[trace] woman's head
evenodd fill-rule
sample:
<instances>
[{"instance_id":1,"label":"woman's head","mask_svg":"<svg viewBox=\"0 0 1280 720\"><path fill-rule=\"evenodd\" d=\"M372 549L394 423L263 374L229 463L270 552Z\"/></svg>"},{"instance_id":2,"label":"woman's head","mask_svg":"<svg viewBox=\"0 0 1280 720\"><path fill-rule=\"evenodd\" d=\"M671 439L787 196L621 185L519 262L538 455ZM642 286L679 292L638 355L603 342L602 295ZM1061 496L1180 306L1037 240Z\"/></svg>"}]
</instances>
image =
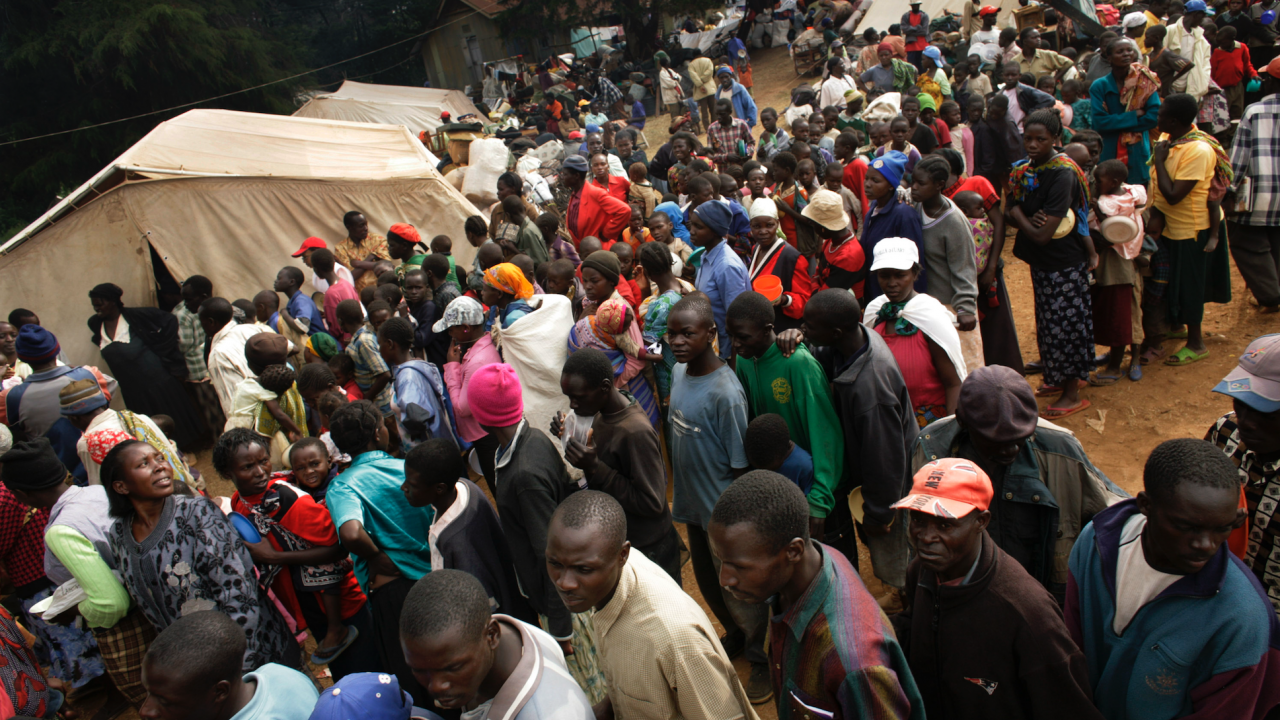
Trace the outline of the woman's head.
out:
<instances>
[{"instance_id":1,"label":"woman's head","mask_svg":"<svg viewBox=\"0 0 1280 720\"><path fill-rule=\"evenodd\" d=\"M464 224L464 230L467 240L473 247L478 248L488 240L488 228L483 218L477 215L468 217Z\"/></svg>"},{"instance_id":2,"label":"woman's head","mask_svg":"<svg viewBox=\"0 0 1280 720\"><path fill-rule=\"evenodd\" d=\"M224 479L232 481L241 496L256 496L265 491L271 475L271 464L269 439L248 428L233 428L220 436L213 450L212 459L215 471Z\"/></svg>"},{"instance_id":3,"label":"woman's head","mask_svg":"<svg viewBox=\"0 0 1280 720\"><path fill-rule=\"evenodd\" d=\"M921 159L914 168L912 175L912 199L916 202L930 202L939 197L944 189L951 172L950 164L942 157L935 155L930 155Z\"/></svg>"},{"instance_id":4,"label":"woman's head","mask_svg":"<svg viewBox=\"0 0 1280 720\"><path fill-rule=\"evenodd\" d=\"M760 198L753 201L750 212L750 221L751 235L753 243L766 249L771 248L778 238L778 213L775 201L769 198Z\"/></svg>"},{"instance_id":5,"label":"woman's head","mask_svg":"<svg viewBox=\"0 0 1280 720\"><path fill-rule=\"evenodd\" d=\"M398 223L391 226L386 237L389 255L394 259L403 261L407 260L417 253L418 246L421 241L419 233L415 227L406 223Z\"/></svg>"},{"instance_id":6,"label":"woman's head","mask_svg":"<svg viewBox=\"0 0 1280 720\"><path fill-rule=\"evenodd\" d=\"M600 181L608 181L609 177L609 167L608 156L602 152L591 156L590 163L590 167L593 178Z\"/></svg>"},{"instance_id":7,"label":"woman's head","mask_svg":"<svg viewBox=\"0 0 1280 720\"><path fill-rule=\"evenodd\" d=\"M1169 134L1171 138L1178 138L1190 131L1194 124L1198 111L1198 104L1194 96L1186 93L1180 93L1167 96L1162 103L1159 110L1157 122L1157 130Z\"/></svg>"},{"instance_id":8,"label":"woman's head","mask_svg":"<svg viewBox=\"0 0 1280 720\"><path fill-rule=\"evenodd\" d=\"M111 449L103 459L100 476L101 482L108 490L109 512L113 517L127 517L133 513L136 502L163 500L174 492L173 471L163 455L149 444L135 440L125 440Z\"/></svg>"},{"instance_id":9,"label":"woman's head","mask_svg":"<svg viewBox=\"0 0 1280 720\"><path fill-rule=\"evenodd\" d=\"M123 291L120 287L111 283L104 283L96 286L89 292L89 297L96 314L104 318L113 318L119 316L120 312L123 307L122 299Z\"/></svg>"},{"instance_id":10,"label":"woman's head","mask_svg":"<svg viewBox=\"0 0 1280 720\"><path fill-rule=\"evenodd\" d=\"M875 274L888 301L894 303L905 302L915 295L914 284L920 272L918 247L911 239L897 237L884 239L877 243L873 253L873 260L870 271Z\"/></svg>"},{"instance_id":11,"label":"woman's head","mask_svg":"<svg viewBox=\"0 0 1280 720\"><path fill-rule=\"evenodd\" d=\"M584 259L580 268L582 284L587 297L595 303L602 303L611 297L620 281L621 273L621 263L616 254L602 250L592 253Z\"/></svg>"},{"instance_id":12,"label":"woman's head","mask_svg":"<svg viewBox=\"0 0 1280 720\"><path fill-rule=\"evenodd\" d=\"M1057 112L1051 109L1042 109L1031 113L1023 120L1025 150L1031 161L1037 164L1045 162L1052 157L1061 134L1061 123Z\"/></svg>"},{"instance_id":13,"label":"woman's head","mask_svg":"<svg viewBox=\"0 0 1280 720\"><path fill-rule=\"evenodd\" d=\"M388 440L388 432L381 412L373 403L366 400L360 400L346 405L334 411L329 419L330 437L340 452L353 456L376 450L385 450Z\"/></svg>"},{"instance_id":14,"label":"woman's head","mask_svg":"<svg viewBox=\"0 0 1280 720\"><path fill-rule=\"evenodd\" d=\"M672 154L679 163L687 163L697 149L699 145L697 138L689 132L681 131L674 134L670 142Z\"/></svg>"},{"instance_id":15,"label":"woman's head","mask_svg":"<svg viewBox=\"0 0 1280 720\"><path fill-rule=\"evenodd\" d=\"M646 277L651 280L655 280L671 273L674 262L671 251L662 243L654 242L649 242L641 245L639 256L639 260Z\"/></svg>"},{"instance_id":16,"label":"woman's head","mask_svg":"<svg viewBox=\"0 0 1280 720\"><path fill-rule=\"evenodd\" d=\"M1139 59L1140 55L1136 42L1132 38L1125 37L1116 39L1110 46L1109 62L1113 70L1118 68L1126 69Z\"/></svg>"},{"instance_id":17,"label":"woman's head","mask_svg":"<svg viewBox=\"0 0 1280 720\"><path fill-rule=\"evenodd\" d=\"M523 183L518 175L513 172L505 172L497 179L497 197L499 201L503 200L510 195L521 196L523 192Z\"/></svg>"}]
</instances>

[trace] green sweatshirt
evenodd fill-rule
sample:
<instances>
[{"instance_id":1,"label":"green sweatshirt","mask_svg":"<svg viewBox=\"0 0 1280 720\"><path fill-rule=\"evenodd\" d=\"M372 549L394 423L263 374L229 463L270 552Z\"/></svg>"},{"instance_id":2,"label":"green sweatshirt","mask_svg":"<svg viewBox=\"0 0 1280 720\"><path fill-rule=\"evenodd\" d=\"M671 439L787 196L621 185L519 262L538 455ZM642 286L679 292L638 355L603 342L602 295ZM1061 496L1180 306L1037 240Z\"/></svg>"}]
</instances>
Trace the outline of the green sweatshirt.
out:
<instances>
[{"instance_id":1,"label":"green sweatshirt","mask_svg":"<svg viewBox=\"0 0 1280 720\"><path fill-rule=\"evenodd\" d=\"M808 496L811 517L826 518L834 506L836 493L843 479L844 442L840 422L833 407L829 384L822 367L802 345L787 359L774 343L763 355L755 359L737 358L736 374L746 393L750 419L769 412L783 416L791 433L791 440L801 446L813 456L815 479Z\"/></svg>"}]
</instances>

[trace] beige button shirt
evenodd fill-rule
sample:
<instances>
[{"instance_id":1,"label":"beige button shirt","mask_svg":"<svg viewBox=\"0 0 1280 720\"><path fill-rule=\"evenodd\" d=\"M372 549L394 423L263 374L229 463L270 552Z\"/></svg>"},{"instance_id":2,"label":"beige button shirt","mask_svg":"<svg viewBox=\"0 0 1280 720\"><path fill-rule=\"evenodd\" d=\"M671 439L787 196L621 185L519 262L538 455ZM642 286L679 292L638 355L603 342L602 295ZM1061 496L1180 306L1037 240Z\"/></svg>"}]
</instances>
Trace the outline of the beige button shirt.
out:
<instances>
[{"instance_id":1,"label":"beige button shirt","mask_svg":"<svg viewBox=\"0 0 1280 720\"><path fill-rule=\"evenodd\" d=\"M600 667L606 679L607 690L617 720L721 720L759 720L706 612L663 571L633 547L612 600L593 616Z\"/></svg>"},{"instance_id":2,"label":"beige button shirt","mask_svg":"<svg viewBox=\"0 0 1280 720\"><path fill-rule=\"evenodd\" d=\"M1031 74L1033 78L1037 80L1043 75L1055 74L1059 70L1072 64L1068 58L1050 50L1039 48L1030 60L1022 53L1017 54L1017 60L1023 72Z\"/></svg>"}]
</instances>

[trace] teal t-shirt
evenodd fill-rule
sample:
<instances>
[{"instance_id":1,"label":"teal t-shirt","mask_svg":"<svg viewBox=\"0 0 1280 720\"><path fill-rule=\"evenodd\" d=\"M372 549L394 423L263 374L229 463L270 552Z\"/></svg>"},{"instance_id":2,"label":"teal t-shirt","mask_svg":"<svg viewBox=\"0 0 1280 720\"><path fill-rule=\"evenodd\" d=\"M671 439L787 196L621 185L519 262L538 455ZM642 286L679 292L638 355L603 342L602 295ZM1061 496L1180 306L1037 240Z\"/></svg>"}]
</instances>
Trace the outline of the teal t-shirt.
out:
<instances>
[{"instance_id":1,"label":"teal t-shirt","mask_svg":"<svg viewBox=\"0 0 1280 720\"><path fill-rule=\"evenodd\" d=\"M336 529L351 520L359 520L375 544L391 558L405 578L415 582L431 570L428 532L434 518L434 509L430 506L415 508L409 505L401 490L404 479L404 462L380 451L372 451L356 456L351 465L331 482L326 493L326 502ZM366 593L370 591L368 565L363 559L353 555L355 574Z\"/></svg>"},{"instance_id":2,"label":"teal t-shirt","mask_svg":"<svg viewBox=\"0 0 1280 720\"><path fill-rule=\"evenodd\" d=\"M256 684L254 696L246 706L233 716L230 720L308 720L318 699L318 692L309 678L300 672L275 663L269 663L244 676L244 682Z\"/></svg>"}]
</instances>

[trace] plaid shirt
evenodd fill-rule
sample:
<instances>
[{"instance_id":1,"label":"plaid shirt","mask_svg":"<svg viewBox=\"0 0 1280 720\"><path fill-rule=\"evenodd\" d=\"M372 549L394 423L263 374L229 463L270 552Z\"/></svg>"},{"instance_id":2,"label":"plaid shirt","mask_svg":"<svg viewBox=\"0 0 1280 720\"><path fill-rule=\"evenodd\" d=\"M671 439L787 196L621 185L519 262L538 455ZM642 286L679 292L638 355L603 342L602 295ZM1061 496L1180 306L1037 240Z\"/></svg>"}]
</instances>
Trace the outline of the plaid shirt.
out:
<instances>
[{"instance_id":1,"label":"plaid shirt","mask_svg":"<svg viewBox=\"0 0 1280 720\"><path fill-rule=\"evenodd\" d=\"M610 108L623 99L622 91L611 81L605 77L602 76L598 78L598 99L602 100L606 108Z\"/></svg>"},{"instance_id":2,"label":"plaid shirt","mask_svg":"<svg viewBox=\"0 0 1280 720\"><path fill-rule=\"evenodd\" d=\"M1230 153L1230 157L1238 199L1242 199L1242 185L1247 176L1251 185L1252 212L1238 214L1233 220L1243 225L1274 226L1280 223L1280 163L1277 159L1280 154L1280 94L1274 94L1247 107L1240 121Z\"/></svg>"},{"instance_id":3,"label":"plaid shirt","mask_svg":"<svg viewBox=\"0 0 1280 720\"><path fill-rule=\"evenodd\" d=\"M723 127L718 120L710 125L707 132L709 144L715 150L711 157L718 164L723 164L728 161L728 156L739 154L737 150L737 141L742 140L745 144L745 153L741 153L748 159L754 156L756 147L750 128L746 121L737 118L733 118L729 127Z\"/></svg>"},{"instance_id":4,"label":"plaid shirt","mask_svg":"<svg viewBox=\"0 0 1280 720\"><path fill-rule=\"evenodd\" d=\"M355 362L355 381L366 397L382 410L384 416L391 413L390 407L393 399L393 383L389 381L384 388L376 397L368 398L368 391L377 377L383 373L390 372L390 367L380 354L378 337L367 324L357 330L346 348L346 352Z\"/></svg>"},{"instance_id":5,"label":"plaid shirt","mask_svg":"<svg viewBox=\"0 0 1280 720\"><path fill-rule=\"evenodd\" d=\"M887 618L861 581L858 573L842 554L828 546L818 544L823 560L822 569L802 596L784 612L774 603L770 612L769 665L779 720L828 717L873 720L919 720L925 717L923 701L911 677L911 673Z\"/></svg>"},{"instance_id":6,"label":"plaid shirt","mask_svg":"<svg viewBox=\"0 0 1280 720\"><path fill-rule=\"evenodd\" d=\"M206 340L206 336L200 324L197 314L189 311L184 303L179 302L172 312L178 320L178 331L179 347L188 369L188 382L194 382L209 379L209 374L204 356L204 348Z\"/></svg>"},{"instance_id":7,"label":"plaid shirt","mask_svg":"<svg viewBox=\"0 0 1280 720\"><path fill-rule=\"evenodd\" d=\"M0 483L0 561L13 584L18 589L45 578L44 563L45 546L44 535L50 513L49 509L34 509L18 501L6 486Z\"/></svg>"},{"instance_id":8,"label":"plaid shirt","mask_svg":"<svg viewBox=\"0 0 1280 720\"><path fill-rule=\"evenodd\" d=\"M1246 553L1243 562L1253 571L1265 588L1269 599L1280 614L1280 567L1274 560L1280 549L1280 523L1274 520L1280 498L1280 460L1266 463L1245 446L1240 436L1234 411L1221 417L1206 435L1205 440L1213 443L1229 457L1238 469L1246 498L1249 526L1249 534Z\"/></svg>"}]
</instances>

